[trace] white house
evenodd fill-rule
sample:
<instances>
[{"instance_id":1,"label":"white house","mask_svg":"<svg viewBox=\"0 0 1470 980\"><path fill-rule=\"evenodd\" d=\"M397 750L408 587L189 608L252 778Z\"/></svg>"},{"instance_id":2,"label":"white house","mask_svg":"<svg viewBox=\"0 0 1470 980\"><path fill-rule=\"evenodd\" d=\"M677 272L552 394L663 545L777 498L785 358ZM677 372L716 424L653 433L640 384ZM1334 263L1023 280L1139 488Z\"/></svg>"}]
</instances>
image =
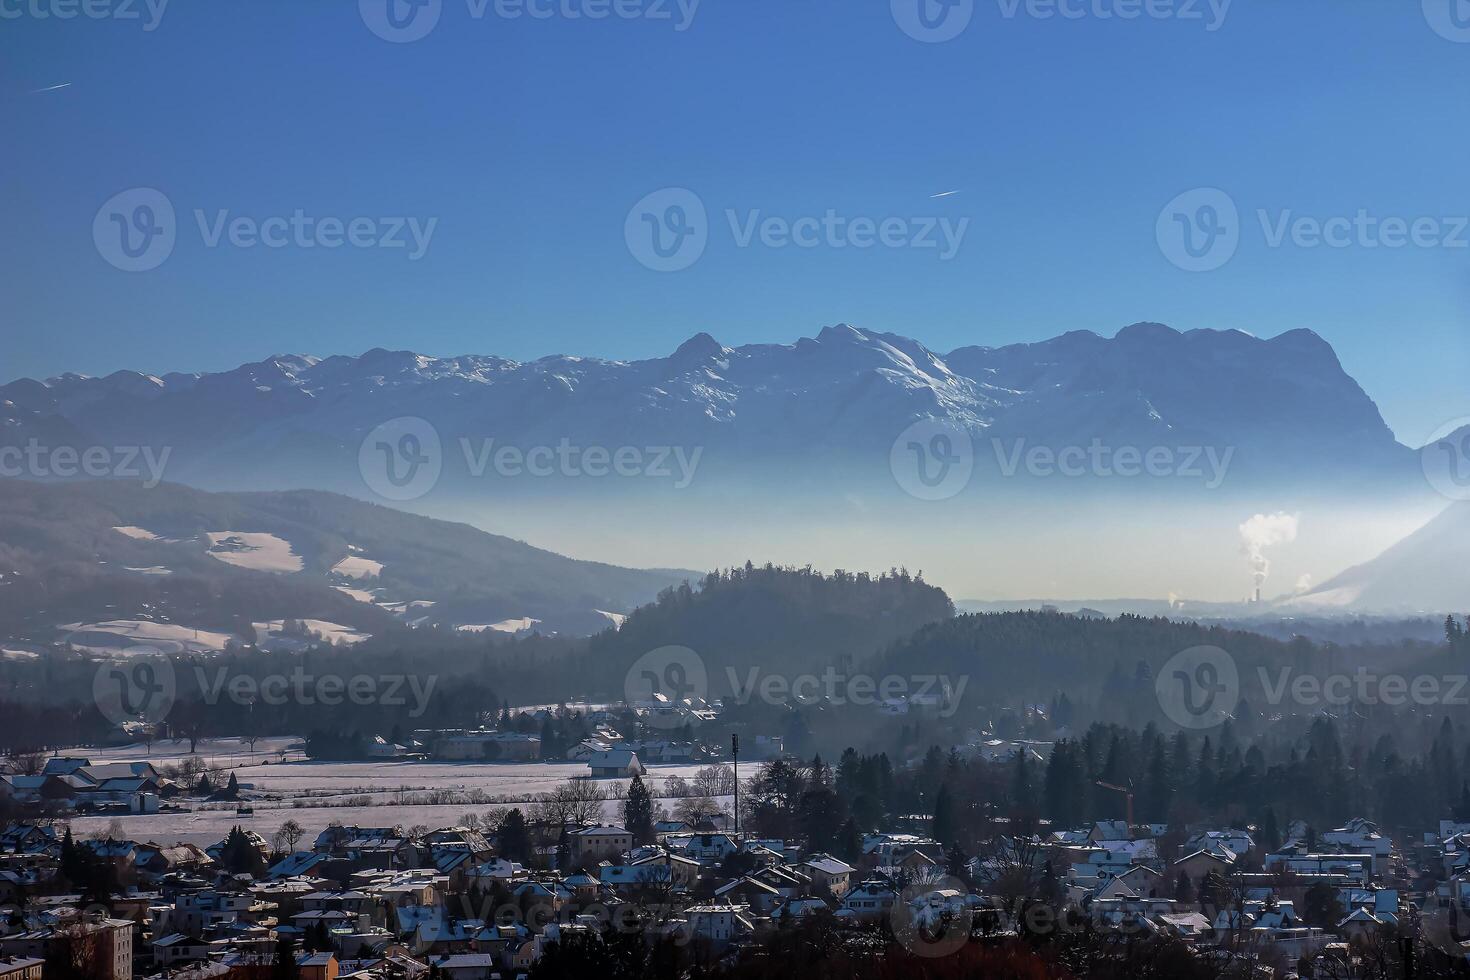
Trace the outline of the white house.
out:
<instances>
[{"instance_id":1,"label":"white house","mask_svg":"<svg viewBox=\"0 0 1470 980\"><path fill-rule=\"evenodd\" d=\"M861 922L877 921L889 914L901 897L889 882L882 879L868 879L850 889L844 897L841 906L836 914L840 917Z\"/></svg>"}]
</instances>

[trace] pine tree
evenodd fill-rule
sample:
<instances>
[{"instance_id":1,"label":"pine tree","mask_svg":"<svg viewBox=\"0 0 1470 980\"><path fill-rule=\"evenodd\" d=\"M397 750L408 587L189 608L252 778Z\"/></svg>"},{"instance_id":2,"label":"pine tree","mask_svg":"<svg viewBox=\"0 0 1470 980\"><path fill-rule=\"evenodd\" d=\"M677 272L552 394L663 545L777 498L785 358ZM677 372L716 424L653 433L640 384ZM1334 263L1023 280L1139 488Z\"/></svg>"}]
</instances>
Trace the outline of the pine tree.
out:
<instances>
[{"instance_id":1,"label":"pine tree","mask_svg":"<svg viewBox=\"0 0 1470 980\"><path fill-rule=\"evenodd\" d=\"M1163 742L1159 740L1154 746L1143 788L1142 813L1145 820L1151 822L1166 822L1168 818L1174 791L1173 783L1168 769Z\"/></svg>"},{"instance_id":2,"label":"pine tree","mask_svg":"<svg viewBox=\"0 0 1470 980\"><path fill-rule=\"evenodd\" d=\"M1470 783L1462 781L1461 791L1459 801L1452 814L1455 822L1470 822Z\"/></svg>"},{"instance_id":3,"label":"pine tree","mask_svg":"<svg viewBox=\"0 0 1470 980\"><path fill-rule=\"evenodd\" d=\"M654 839L654 830L652 816L652 800L651 795L639 775L635 774L630 784L624 805L624 817L625 827L631 834L636 844L651 844Z\"/></svg>"},{"instance_id":4,"label":"pine tree","mask_svg":"<svg viewBox=\"0 0 1470 980\"><path fill-rule=\"evenodd\" d=\"M946 847L952 846L956 843L959 830L955 803L947 783L941 785L936 796L932 818L932 837Z\"/></svg>"},{"instance_id":5,"label":"pine tree","mask_svg":"<svg viewBox=\"0 0 1470 980\"><path fill-rule=\"evenodd\" d=\"M281 933L277 941L271 973L271 980L298 980L300 974L295 939L289 934Z\"/></svg>"},{"instance_id":6,"label":"pine tree","mask_svg":"<svg viewBox=\"0 0 1470 980\"><path fill-rule=\"evenodd\" d=\"M1281 847L1282 841L1277 819L1274 808L1268 806L1263 817L1259 833L1260 838L1258 842L1266 853L1272 853Z\"/></svg>"},{"instance_id":7,"label":"pine tree","mask_svg":"<svg viewBox=\"0 0 1470 980\"><path fill-rule=\"evenodd\" d=\"M844 823L838 835L836 847L837 856L849 864L855 864L862 857L862 837L854 819L850 817Z\"/></svg>"},{"instance_id":8,"label":"pine tree","mask_svg":"<svg viewBox=\"0 0 1470 980\"><path fill-rule=\"evenodd\" d=\"M63 877L75 887L85 887L89 877L88 863L80 848L76 845L69 826L63 836L60 854L60 870Z\"/></svg>"},{"instance_id":9,"label":"pine tree","mask_svg":"<svg viewBox=\"0 0 1470 980\"><path fill-rule=\"evenodd\" d=\"M832 774L830 768L825 765L820 754L816 754L809 766L808 780L810 785L814 787L818 786L827 787L832 786Z\"/></svg>"},{"instance_id":10,"label":"pine tree","mask_svg":"<svg viewBox=\"0 0 1470 980\"><path fill-rule=\"evenodd\" d=\"M236 825L228 834L221 849L220 862L227 871L232 874L247 873L253 874L262 870L263 862L259 852L240 826Z\"/></svg>"},{"instance_id":11,"label":"pine tree","mask_svg":"<svg viewBox=\"0 0 1470 980\"><path fill-rule=\"evenodd\" d=\"M500 855L509 860L525 862L529 856L530 846L528 830L523 812L518 808L513 808L505 814L498 829L498 844Z\"/></svg>"},{"instance_id":12,"label":"pine tree","mask_svg":"<svg viewBox=\"0 0 1470 980\"><path fill-rule=\"evenodd\" d=\"M1210 739L1206 737L1202 742L1195 772L1195 801L1202 807L1208 809L1214 805L1217 784L1213 750Z\"/></svg>"},{"instance_id":13,"label":"pine tree","mask_svg":"<svg viewBox=\"0 0 1470 980\"><path fill-rule=\"evenodd\" d=\"M1013 805L1021 822L1022 829L1026 830L1036 815L1038 806L1035 787L1031 773L1031 764L1029 758L1029 750L1023 748L1017 753L1013 773L1011 792Z\"/></svg>"},{"instance_id":14,"label":"pine tree","mask_svg":"<svg viewBox=\"0 0 1470 980\"><path fill-rule=\"evenodd\" d=\"M1055 745L1048 761L1043 780L1043 802L1046 815L1058 826L1073 828L1082 821L1085 802L1087 779L1079 746L1074 741L1063 739Z\"/></svg>"},{"instance_id":15,"label":"pine tree","mask_svg":"<svg viewBox=\"0 0 1470 980\"><path fill-rule=\"evenodd\" d=\"M945 854L945 860L946 874L952 877L968 883L969 875L969 858L959 846L953 846L946 849Z\"/></svg>"}]
</instances>

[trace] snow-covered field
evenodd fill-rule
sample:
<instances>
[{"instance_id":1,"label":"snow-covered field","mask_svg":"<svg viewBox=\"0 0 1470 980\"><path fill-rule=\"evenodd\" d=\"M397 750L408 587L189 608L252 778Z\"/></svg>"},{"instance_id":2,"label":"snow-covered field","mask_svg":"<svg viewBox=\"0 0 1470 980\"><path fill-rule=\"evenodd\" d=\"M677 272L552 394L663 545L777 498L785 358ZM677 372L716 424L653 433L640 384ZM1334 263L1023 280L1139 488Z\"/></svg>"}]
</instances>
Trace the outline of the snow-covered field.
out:
<instances>
[{"instance_id":1,"label":"snow-covered field","mask_svg":"<svg viewBox=\"0 0 1470 980\"><path fill-rule=\"evenodd\" d=\"M211 653L223 651L231 638L230 634L192 628L182 625L133 620L115 620L99 623L77 623L60 626L59 629L69 631L64 641L80 649L104 655L125 656L135 647L146 645L148 653Z\"/></svg>"},{"instance_id":2,"label":"snow-covered field","mask_svg":"<svg viewBox=\"0 0 1470 980\"><path fill-rule=\"evenodd\" d=\"M317 641L284 635L284 619L253 623L258 648L270 650L300 651ZM334 622L312 619L300 620L310 633L320 636L323 641L335 644L355 645L370 639L371 635Z\"/></svg>"},{"instance_id":3,"label":"snow-covered field","mask_svg":"<svg viewBox=\"0 0 1470 980\"><path fill-rule=\"evenodd\" d=\"M160 540L159 536L148 530L140 527L132 526L120 526L112 528L119 533L136 540L151 541L156 541Z\"/></svg>"},{"instance_id":4,"label":"snow-covered field","mask_svg":"<svg viewBox=\"0 0 1470 980\"><path fill-rule=\"evenodd\" d=\"M353 555L345 558L332 567L332 572L353 579L365 579L378 578L384 567L383 563L365 557Z\"/></svg>"},{"instance_id":5,"label":"snow-covered field","mask_svg":"<svg viewBox=\"0 0 1470 980\"><path fill-rule=\"evenodd\" d=\"M541 620L527 617L506 620L493 624L469 624L456 627L457 631L471 633L480 633L489 631L498 632L514 633L528 630L541 622Z\"/></svg>"},{"instance_id":6,"label":"snow-covered field","mask_svg":"<svg viewBox=\"0 0 1470 980\"><path fill-rule=\"evenodd\" d=\"M378 762L325 763L300 760L300 753L287 751L299 738L259 739L254 752L240 739L200 740L199 755L210 767L229 767L251 796L280 796L281 800L253 800L254 816L238 816L230 805L184 813L79 818L71 821L75 834L105 833L115 819L121 822L122 832L133 839L167 843L182 841L204 845L219 841L237 823L270 837L285 819L294 819L312 835L334 822L365 825L450 826L466 813L482 815L504 804L482 803L421 804L405 802L416 795L436 791L482 792L485 796L524 800L552 790L570 778L587 775L586 764L569 762L503 763ZM189 754L185 740L112 749L74 750L68 755L83 755L95 762L148 760L161 767L176 765ZM647 779L656 795L662 791L664 781L673 776L692 778L701 765L651 767ZM621 820L621 800L611 799L604 804L604 820ZM599 779L595 783L609 792L615 784L626 790L628 780ZM365 795L371 805L325 805L359 801Z\"/></svg>"},{"instance_id":7,"label":"snow-covered field","mask_svg":"<svg viewBox=\"0 0 1470 980\"><path fill-rule=\"evenodd\" d=\"M240 816L231 808L176 814L168 813L139 816L77 818L69 822L73 833L80 836L109 833L115 820L120 822L121 832L130 839L166 845L181 842L207 846L220 842L235 825L254 831L269 841L287 818L296 821L306 832L305 845L331 824L370 826L401 826L406 829L417 825L440 828L457 825L465 814L473 813L483 818L493 811L505 809L505 805L424 805L349 807L296 808L288 804L255 804L253 816ZM616 824L622 821L622 800L608 800L603 805L603 822ZM728 810L731 798L725 797L718 802ZM661 803L671 806L671 801L655 801L656 806Z\"/></svg>"},{"instance_id":8,"label":"snow-covered field","mask_svg":"<svg viewBox=\"0 0 1470 980\"><path fill-rule=\"evenodd\" d=\"M197 741L197 755L209 767L235 766L256 763L267 758L276 761L302 758L300 751L287 753L290 746L302 744L303 739L294 735L259 738L252 747L242 738L208 738ZM88 758L92 763L148 761L159 767L176 766L190 755L189 742L184 739L169 739L145 745L140 743L121 747L96 747L67 750L58 754Z\"/></svg>"},{"instance_id":9,"label":"snow-covered field","mask_svg":"<svg viewBox=\"0 0 1470 980\"><path fill-rule=\"evenodd\" d=\"M279 573L292 573L300 571L304 566L304 559L294 553L289 542L273 534L231 531L207 532L210 556L233 566L254 570Z\"/></svg>"}]
</instances>

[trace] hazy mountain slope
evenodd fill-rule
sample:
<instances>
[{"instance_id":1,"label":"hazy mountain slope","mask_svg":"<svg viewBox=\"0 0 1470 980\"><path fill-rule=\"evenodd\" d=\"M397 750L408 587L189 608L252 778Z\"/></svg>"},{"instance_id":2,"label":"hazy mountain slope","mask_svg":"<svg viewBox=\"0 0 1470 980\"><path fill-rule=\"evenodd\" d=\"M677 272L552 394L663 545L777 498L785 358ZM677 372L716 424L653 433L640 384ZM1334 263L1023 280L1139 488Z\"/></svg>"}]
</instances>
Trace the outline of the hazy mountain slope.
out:
<instances>
[{"instance_id":1,"label":"hazy mountain slope","mask_svg":"<svg viewBox=\"0 0 1470 980\"><path fill-rule=\"evenodd\" d=\"M508 620L535 619L546 630L592 633L609 624L607 613L626 613L692 573L633 570L567 558L463 525L428 519L322 492L214 494L166 484L152 489L117 481L61 484L0 480L0 631L40 633L62 623L159 617L192 627L238 632L248 623L288 618L321 619L377 634L400 623L488 626Z\"/></svg>"},{"instance_id":2,"label":"hazy mountain slope","mask_svg":"<svg viewBox=\"0 0 1470 980\"><path fill-rule=\"evenodd\" d=\"M1470 607L1470 500L1453 503L1434 520L1370 561L1347 570L1303 595L1284 602L1289 607L1330 609L1350 607L1357 610L1415 612L1446 614Z\"/></svg>"}]
</instances>

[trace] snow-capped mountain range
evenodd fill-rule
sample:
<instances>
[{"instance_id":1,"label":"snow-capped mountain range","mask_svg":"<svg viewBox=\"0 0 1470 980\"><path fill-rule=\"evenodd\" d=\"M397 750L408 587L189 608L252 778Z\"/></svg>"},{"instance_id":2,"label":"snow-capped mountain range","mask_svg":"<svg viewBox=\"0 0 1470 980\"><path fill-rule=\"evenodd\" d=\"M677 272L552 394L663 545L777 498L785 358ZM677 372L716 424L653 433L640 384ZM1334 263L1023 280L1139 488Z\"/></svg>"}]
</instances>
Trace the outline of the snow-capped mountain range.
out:
<instances>
[{"instance_id":1,"label":"snow-capped mountain range","mask_svg":"<svg viewBox=\"0 0 1470 980\"><path fill-rule=\"evenodd\" d=\"M726 347L705 333L696 334L666 357L628 362L558 355L523 363L488 354L439 357L377 348L359 356L279 356L221 373L153 375L124 370L98 379L71 374L43 381L24 379L0 386L0 443L167 447L171 454L167 479L211 487L345 486L365 435L390 418L429 419L444 440L493 437L499 445L701 446L708 474L813 459L867 462L884 471L893 440L916 419L941 418L979 437L1059 447L1101 440L1112 446L1202 445L1234 448L1236 473L1320 479L1328 470L1395 477L1418 470L1415 452L1397 442L1370 398L1343 369L1330 345L1307 329L1263 340L1237 330L1178 330L1146 322L1124 328L1113 339L1078 330L1043 342L999 347L969 346L942 355L909 338L839 324L792 343Z\"/></svg>"}]
</instances>

